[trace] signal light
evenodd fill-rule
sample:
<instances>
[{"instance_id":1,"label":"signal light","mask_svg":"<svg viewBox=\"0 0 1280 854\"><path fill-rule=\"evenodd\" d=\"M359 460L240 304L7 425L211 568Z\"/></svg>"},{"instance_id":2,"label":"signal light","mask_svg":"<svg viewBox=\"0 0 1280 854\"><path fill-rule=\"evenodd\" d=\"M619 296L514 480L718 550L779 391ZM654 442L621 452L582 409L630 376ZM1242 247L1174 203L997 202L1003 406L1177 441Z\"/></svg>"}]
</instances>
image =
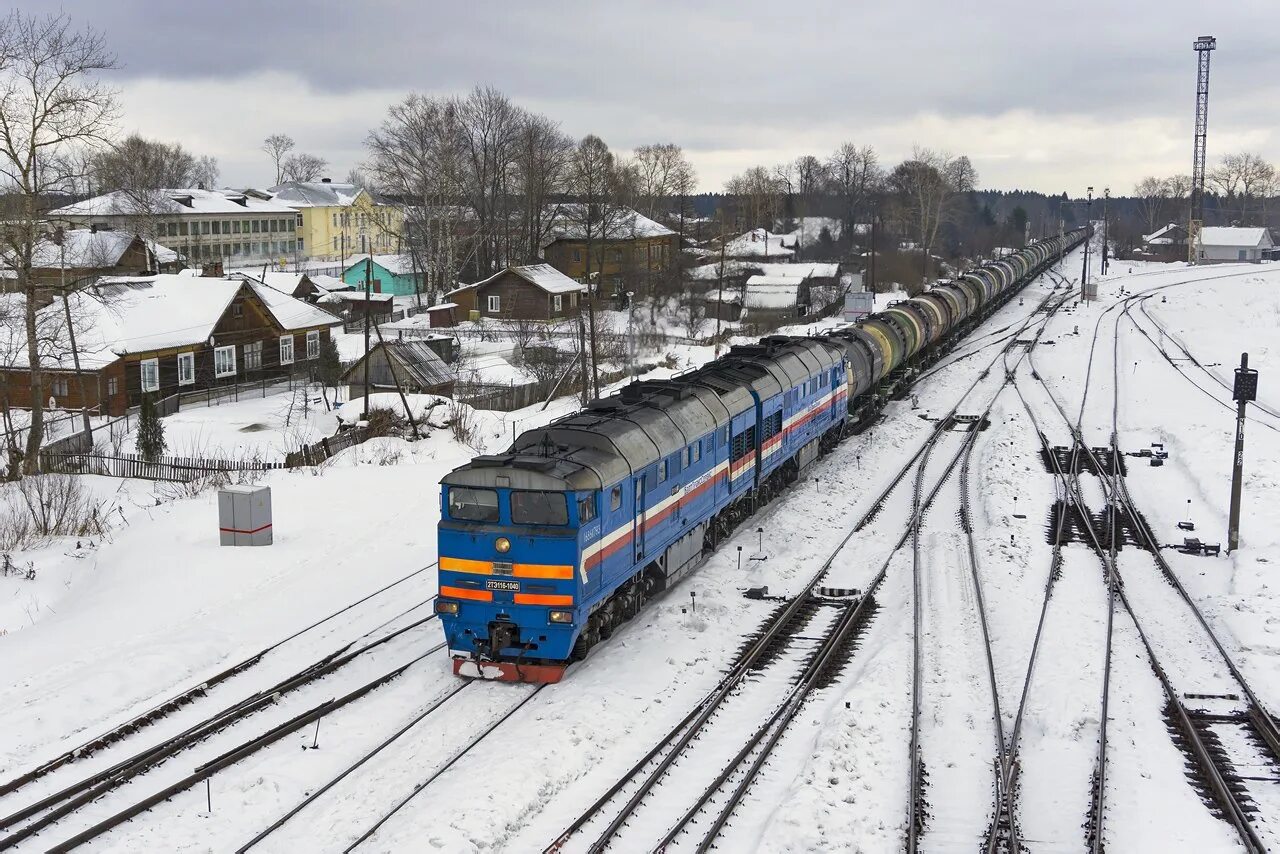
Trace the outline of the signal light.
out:
<instances>
[{"instance_id":1,"label":"signal light","mask_svg":"<svg viewBox=\"0 0 1280 854\"><path fill-rule=\"evenodd\" d=\"M570 624L574 623L574 615L573 611L559 610L551 610L549 613L549 620L551 623Z\"/></svg>"},{"instance_id":2,"label":"signal light","mask_svg":"<svg viewBox=\"0 0 1280 854\"><path fill-rule=\"evenodd\" d=\"M437 614L457 615L459 612L459 603L455 601L441 600L437 599L435 606L435 610Z\"/></svg>"}]
</instances>

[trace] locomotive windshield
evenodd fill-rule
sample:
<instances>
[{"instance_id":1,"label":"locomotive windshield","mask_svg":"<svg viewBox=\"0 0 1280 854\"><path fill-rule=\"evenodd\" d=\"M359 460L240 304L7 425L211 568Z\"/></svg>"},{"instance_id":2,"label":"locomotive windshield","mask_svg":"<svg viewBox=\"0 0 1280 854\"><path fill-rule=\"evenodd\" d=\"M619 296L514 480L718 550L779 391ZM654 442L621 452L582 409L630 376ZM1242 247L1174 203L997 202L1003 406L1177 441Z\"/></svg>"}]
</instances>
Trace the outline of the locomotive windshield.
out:
<instances>
[{"instance_id":1,"label":"locomotive windshield","mask_svg":"<svg viewBox=\"0 0 1280 854\"><path fill-rule=\"evenodd\" d=\"M448 489L449 501L448 511L450 518L464 521L495 522L499 521L498 496L496 491L488 489L481 489L453 486Z\"/></svg>"},{"instance_id":2,"label":"locomotive windshield","mask_svg":"<svg viewBox=\"0 0 1280 854\"><path fill-rule=\"evenodd\" d=\"M568 525L567 503L564 493L556 492L518 490L511 493L511 519L514 524L545 525Z\"/></svg>"}]
</instances>

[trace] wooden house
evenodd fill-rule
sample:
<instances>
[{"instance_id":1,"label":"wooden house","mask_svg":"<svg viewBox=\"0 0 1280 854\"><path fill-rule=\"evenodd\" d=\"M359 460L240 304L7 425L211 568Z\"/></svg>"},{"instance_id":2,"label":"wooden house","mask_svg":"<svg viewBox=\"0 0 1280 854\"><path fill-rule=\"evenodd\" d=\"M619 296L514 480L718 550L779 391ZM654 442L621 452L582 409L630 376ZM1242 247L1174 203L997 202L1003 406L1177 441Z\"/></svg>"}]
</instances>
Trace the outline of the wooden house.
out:
<instances>
[{"instance_id":1,"label":"wooden house","mask_svg":"<svg viewBox=\"0 0 1280 854\"><path fill-rule=\"evenodd\" d=\"M446 298L457 305L460 315L474 319L487 318L550 321L576 316L580 296L587 288L548 264L510 267L479 282L450 291Z\"/></svg>"},{"instance_id":2,"label":"wooden house","mask_svg":"<svg viewBox=\"0 0 1280 854\"><path fill-rule=\"evenodd\" d=\"M328 312L247 277L211 278L171 275L110 278L68 295L81 374L78 378L61 300L39 310L37 320L45 377L43 397L61 408L85 408L118 416L139 403L145 393L159 397L308 370L308 363L319 358L321 343L340 320ZM25 330L20 327L0 331L0 391L13 407L31 407L32 395Z\"/></svg>"}]
</instances>

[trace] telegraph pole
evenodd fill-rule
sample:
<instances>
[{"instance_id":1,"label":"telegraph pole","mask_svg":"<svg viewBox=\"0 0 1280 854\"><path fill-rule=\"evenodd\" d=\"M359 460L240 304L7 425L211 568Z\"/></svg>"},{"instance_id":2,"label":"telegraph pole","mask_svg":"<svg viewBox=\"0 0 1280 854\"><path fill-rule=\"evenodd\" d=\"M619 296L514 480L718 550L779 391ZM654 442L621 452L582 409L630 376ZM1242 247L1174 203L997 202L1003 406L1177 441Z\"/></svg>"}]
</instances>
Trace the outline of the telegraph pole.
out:
<instances>
[{"instance_id":1,"label":"telegraph pole","mask_svg":"<svg viewBox=\"0 0 1280 854\"><path fill-rule=\"evenodd\" d=\"M1108 212L1109 188L1104 188L1103 203L1103 239L1101 265L1101 275L1106 276L1109 265L1108 259L1109 253L1109 245L1108 241L1109 231Z\"/></svg>"},{"instance_id":2,"label":"telegraph pole","mask_svg":"<svg viewBox=\"0 0 1280 854\"><path fill-rule=\"evenodd\" d=\"M363 375L364 392L363 419L367 422L369 414L369 371L371 288L372 281L371 268L371 254L366 256L365 275L365 286L364 349L365 353Z\"/></svg>"},{"instance_id":3,"label":"telegraph pole","mask_svg":"<svg viewBox=\"0 0 1280 854\"><path fill-rule=\"evenodd\" d=\"M1089 253L1091 241L1091 234L1087 234L1086 240L1084 244L1082 275L1081 283L1082 297L1086 302L1089 300L1088 269L1089 271ZM1091 213L1093 186L1087 188L1088 199L1086 221L1086 227L1087 233L1091 228Z\"/></svg>"},{"instance_id":4,"label":"telegraph pole","mask_svg":"<svg viewBox=\"0 0 1280 854\"><path fill-rule=\"evenodd\" d=\"M1237 421L1230 508L1228 542L1228 553L1237 550L1239 545L1239 522L1241 501L1244 442L1244 430L1247 404L1257 398L1258 370L1248 368L1248 353L1242 353L1240 366L1235 371L1233 398L1237 403Z\"/></svg>"}]
</instances>

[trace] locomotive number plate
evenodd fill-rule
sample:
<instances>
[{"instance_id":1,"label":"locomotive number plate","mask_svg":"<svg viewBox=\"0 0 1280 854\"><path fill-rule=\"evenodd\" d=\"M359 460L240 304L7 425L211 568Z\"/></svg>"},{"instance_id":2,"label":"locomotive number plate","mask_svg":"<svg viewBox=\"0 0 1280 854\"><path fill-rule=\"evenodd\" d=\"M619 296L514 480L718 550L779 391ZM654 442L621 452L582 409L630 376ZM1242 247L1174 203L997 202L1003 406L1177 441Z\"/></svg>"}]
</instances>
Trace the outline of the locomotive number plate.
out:
<instances>
[{"instance_id":1,"label":"locomotive number plate","mask_svg":"<svg viewBox=\"0 0 1280 854\"><path fill-rule=\"evenodd\" d=\"M507 591L513 591L518 592L520 589L520 583L517 581L495 580L486 580L486 588L490 590Z\"/></svg>"}]
</instances>

